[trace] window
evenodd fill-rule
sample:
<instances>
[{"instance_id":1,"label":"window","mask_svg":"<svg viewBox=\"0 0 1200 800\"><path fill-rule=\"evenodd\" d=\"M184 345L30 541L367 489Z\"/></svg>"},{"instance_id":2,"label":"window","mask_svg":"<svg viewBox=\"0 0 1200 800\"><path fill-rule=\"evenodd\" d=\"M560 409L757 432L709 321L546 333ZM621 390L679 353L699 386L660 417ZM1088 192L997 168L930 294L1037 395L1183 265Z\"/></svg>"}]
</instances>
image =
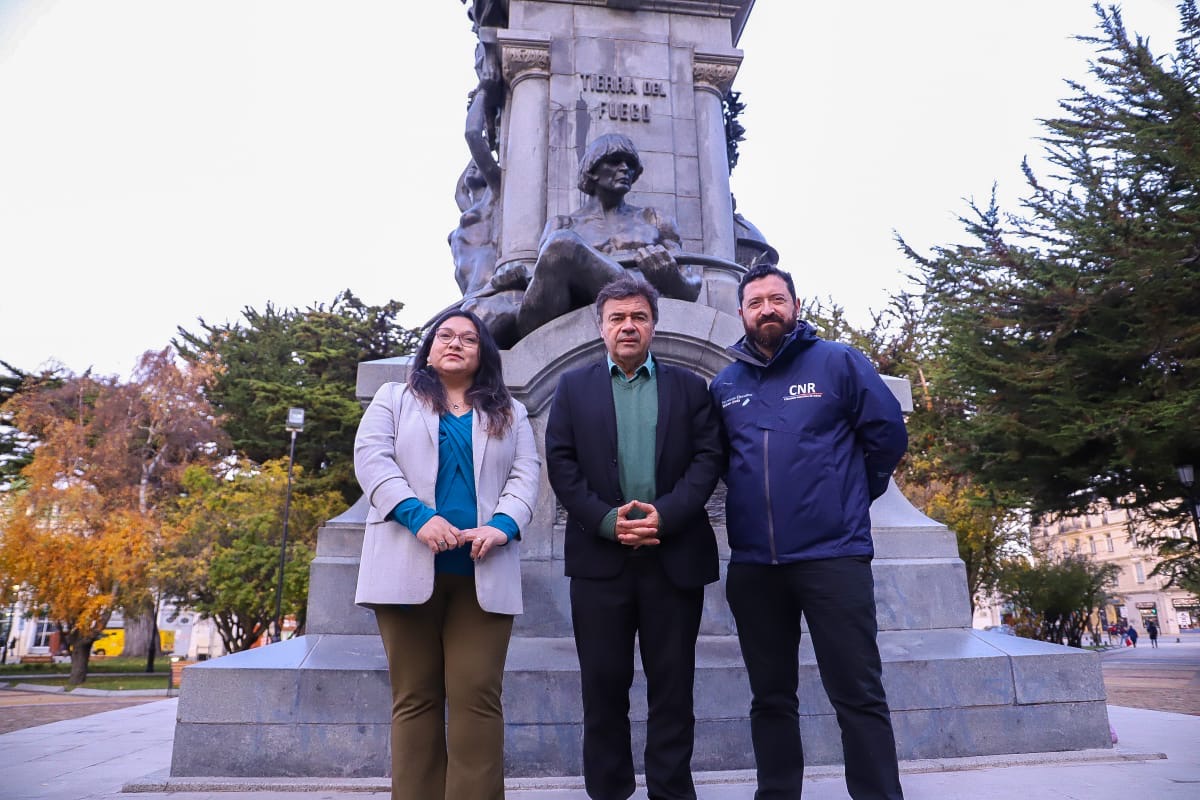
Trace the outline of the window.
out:
<instances>
[{"instance_id":1,"label":"window","mask_svg":"<svg viewBox=\"0 0 1200 800\"><path fill-rule=\"evenodd\" d=\"M1111 534L1106 535L1106 544L1107 552L1111 553L1114 552L1114 542Z\"/></svg>"},{"instance_id":2,"label":"window","mask_svg":"<svg viewBox=\"0 0 1200 800\"><path fill-rule=\"evenodd\" d=\"M36 621L36 625L32 647L41 649L50 647L50 637L58 628L45 618Z\"/></svg>"},{"instance_id":3,"label":"window","mask_svg":"<svg viewBox=\"0 0 1200 800\"><path fill-rule=\"evenodd\" d=\"M1072 541L1072 550L1073 554L1079 554L1080 550L1080 540L1077 538Z\"/></svg>"},{"instance_id":4,"label":"window","mask_svg":"<svg viewBox=\"0 0 1200 800\"><path fill-rule=\"evenodd\" d=\"M1134 564L1135 568L1136 580L1138 584L1145 583L1145 578L1143 565L1140 561Z\"/></svg>"},{"instance_id":5,"label":"window","mask_svg":"<svg viewBox=\"0 0 1200 800\"><path fill-rule=\"evenodd\" d=\"M1090 554L1095 555L1097 554L1097 546L1094 537L1090 536L1088 539Z\"/></svg>"}]
</instances>

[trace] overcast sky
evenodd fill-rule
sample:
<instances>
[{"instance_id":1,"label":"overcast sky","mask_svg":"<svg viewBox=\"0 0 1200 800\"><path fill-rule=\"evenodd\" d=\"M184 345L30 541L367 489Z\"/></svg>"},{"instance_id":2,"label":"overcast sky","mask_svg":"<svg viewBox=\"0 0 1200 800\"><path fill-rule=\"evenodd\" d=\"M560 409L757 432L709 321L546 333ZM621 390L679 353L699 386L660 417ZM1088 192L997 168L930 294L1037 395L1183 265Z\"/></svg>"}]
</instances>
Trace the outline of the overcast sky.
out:
<instances>
[{"instance_id":1,"label":"overcast sky","mask_svg":"<svg viewBox=\"0 0 1200 800\"><path fill-rule=\"evenodd\" d=\"M458 222L452 187L468 157L461 135L467 92L473 87L473 33L458 0L104 0L0 0L0 359L30 371L53 359L72 369L127 376L141 352L167 345L178 327L238 320L242 307L304 307L350 289L367 302L404 301L403 325L416 325L458 297L445 236ZM893 229L921 250L963 239L956 219L969 197L986 198L994 181L1009 208L1023 193L1020 159L1039 155L1037 118L1055 115L1068 78L1084 79L1090 50L1071 37L1096 30L1091 3L1079 0L924 0L841 3L758 0L739 46L746 54L734 88L742 92L747 136L732 183L739 209L776 246L805 296L833 297L860 324L903 284L908 267L893 243ZM1173 0L1125 0L1127 27L1149 36L1156 53L1172 52L1178 19Z\"/></svg>"}]
</instances>

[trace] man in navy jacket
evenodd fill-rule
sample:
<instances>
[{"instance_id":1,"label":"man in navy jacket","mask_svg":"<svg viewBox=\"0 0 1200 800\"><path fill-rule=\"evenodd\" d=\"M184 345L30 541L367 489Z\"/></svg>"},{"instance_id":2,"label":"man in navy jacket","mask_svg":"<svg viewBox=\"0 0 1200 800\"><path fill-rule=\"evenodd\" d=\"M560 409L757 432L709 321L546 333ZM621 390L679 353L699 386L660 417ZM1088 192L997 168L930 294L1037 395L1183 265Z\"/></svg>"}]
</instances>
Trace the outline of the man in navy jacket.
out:
<instances>
[{"instance_id":1,"label":"man in navy jacket","mask_svg":"<svg viewBox=\"0 0 1200 800\"><path fill-rule=\"evenodd\" d=\"M568 515L565 536L565 570L570 579L572 620L581 673L583 709L583 768L587 794L597 800L625 800L635 791L629 716L629 693L634 674L634 641L638 637L646 683L648 711L644 760L648 796L657 800L691 800L696 797L690 765L694 738L693 694L696 646L706 585L719 579L717 543L704 505L716 485L723 460L717 415L702 378L687 369L656 360L649 351L658 314L656 290L643 280L625 274L601 288L595 305L608 358L566 373L558 384L549 415L546 437L546 461L550 483Z\"/></svg>"},{"instance_id":2,"label":"man in navy jacket","mask_svg":"<svg viewBox=\"0 0 1200 800\"><path fill-rule=\"evenodd\" d=\"M747 335L729 349L736 360L713 380L710 391L720 411L730 459L726 470L728 535L731 555L726 588L752 690L751 729L758 773L758 800L801 797L803 754L798 723L798 653L801 613L807 622L822 682L841 727L847 788L852 798L902 798L895 744L881 673L871 563L873 555L869 509L872 501L886 491L891 473L906 450L907 437L900 406L866 358L852 347L818 338L809 324L798 321L799 306L791 276L773 265L751 269L738 285L739 311Z\"/></svg>"}]
</instances>

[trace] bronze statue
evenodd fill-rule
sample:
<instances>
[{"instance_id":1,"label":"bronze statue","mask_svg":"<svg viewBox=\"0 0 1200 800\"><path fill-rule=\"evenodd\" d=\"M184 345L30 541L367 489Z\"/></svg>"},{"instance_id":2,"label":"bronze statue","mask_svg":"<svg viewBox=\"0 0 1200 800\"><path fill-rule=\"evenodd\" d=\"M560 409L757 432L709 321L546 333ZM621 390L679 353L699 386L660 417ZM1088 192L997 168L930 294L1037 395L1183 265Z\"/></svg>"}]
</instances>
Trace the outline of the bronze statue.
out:
<instances>
[{"instance_id":1,"label":"bronze statue","mask_svg":"<svg viewBox=\"0 0 1200 800\"><path fill-rule=\"evenodd\" d=\"M469 95L465 137L472 156L456 187L455 198L461 213L458 226L447 236L455 266L455 279L464 295L461 307L480 316L502 349L510 347L518 339L516 324L521 292L517 290L493 292L490 286L496 267L498 231L498 210L501 198L501 168L494 154L496 139L496 120L504 97L503 82L494 49L480 41L476 50L476 70L480 83Z\"/></svg>"},{"instance_id":2,"label":"bronze statue","mask_svg":"<svg viewBox=\"0 0 1200 800\"><path fill-rule=\"evenodd\" d=\"M643 277L666 297L695 302L702 286L702 272L694 265L680 265L674 255L681 252L681 241L674 220L658 210L630 205L623 200L643 170L635 145L626 135L605 134L590 143L579 166L578 187L591 198L575 211L549 220L542 234L538 257L530 276L524 264L508 264L491 279L494 290L516 289L528 281L517 319L519 332L522 337L558 316L592 303L601 287L627 270Z\"/></svg>"},{"instance_id":3,"label":"bronze statue","mask_svg":"<svg viewBox=\"0 0 1200 800\"><path fill-rule=\"evenodd\" d=\"M482 27L493 27L504 28L508 27L508 0L462 0L462 3L471 5L468 9L468 18L473 22L473 27L477 30Z\"/></svg>"}]
</instances>

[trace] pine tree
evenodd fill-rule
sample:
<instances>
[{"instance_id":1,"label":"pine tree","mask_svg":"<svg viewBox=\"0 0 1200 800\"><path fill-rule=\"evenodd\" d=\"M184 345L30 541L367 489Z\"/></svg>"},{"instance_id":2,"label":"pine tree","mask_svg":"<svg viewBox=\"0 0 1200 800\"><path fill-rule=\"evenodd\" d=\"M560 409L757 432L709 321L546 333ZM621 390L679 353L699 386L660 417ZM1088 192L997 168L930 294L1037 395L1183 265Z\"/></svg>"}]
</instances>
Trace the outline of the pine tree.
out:
<instances>
[{"instance_id":1,"label":"pine tree","mask_svg":"<svg viewBox=\"0 0 1200 800\"><path fill-rule=\"evenodd\" d=\"M1127 32L1119 9L1096 6L1099 34L1080 38L1096 47L1089 82L1069 82L1071 96L1060 103L1062 117L1043 121L1051 174L1044 179L1024 164L1029 193L1020 214L1003 214L994 197L985 207L973 203L962 221L972 243L936 247L930 258L901 243L919 265L927 299L938 328L951 391L962 399L966 409L955 437L964 445L954 456L954 467L977 475L994 491L1019 498L1035 513L1079 512L1101 499L1113 505L1180 510L1174 465L1200 461L1200 226L1200 19L1194 0L1179 3L1180 33L1173 56L1155 57L1147 40Z\"/></svg>"},{"instance_id":2,"label":"pine tree","mask_svg":"<svg viewBox=\"0 0 1200 800\"><path fill-rule=\"evenodd\" d=\"M295 457L313 491L337 490L349 505L361 494L353 475L353 441L362 412L355 395L358 362L412 353L419 332L397 326L394 319L404 305L394 300L382 306L368 306L347 290L337 295L328 307L318 303L303 310L281 310L268 303L264 312L248 307L243 310L244 323L210 325L200 319L201 333L192 333L180 327L175 344L186 359L209 364L213 370L207 393L235 449L256 463L287 456L289 441L284 428L288 407L303 407L306 411L306 430L297 438ZM297 483L299 492L310 490Z\"/></svg>"}]
</instances>

